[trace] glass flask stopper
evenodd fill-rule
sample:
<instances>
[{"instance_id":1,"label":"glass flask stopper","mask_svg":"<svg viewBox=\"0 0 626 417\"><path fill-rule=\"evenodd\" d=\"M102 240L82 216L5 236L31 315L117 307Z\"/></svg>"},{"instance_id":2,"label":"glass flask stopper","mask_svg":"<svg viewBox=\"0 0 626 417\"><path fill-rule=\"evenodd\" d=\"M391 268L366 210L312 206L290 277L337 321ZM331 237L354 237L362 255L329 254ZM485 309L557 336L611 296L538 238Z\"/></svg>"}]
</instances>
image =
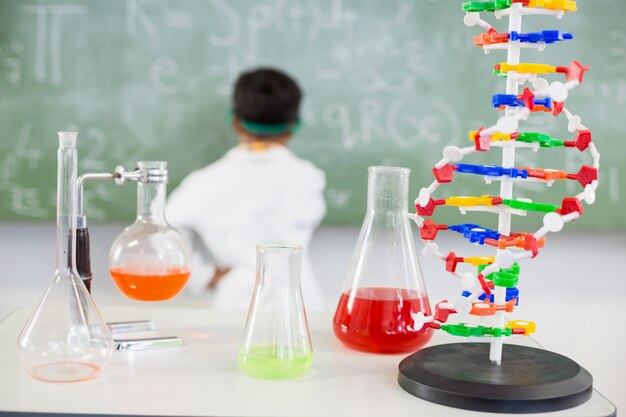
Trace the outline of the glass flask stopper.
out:
<instances>
[{"instance_id":1,"label":"glass flask stopper","mask_svg":"<svg viewBox=\"0 0 626 417\"><path fill-rule=\"evenodd\" d=\"M299 376L311 368L313 360L312 345L300 285L302 246L287 244L259 244L257 248L257 276L239 355L239 366L250 375L266 379L283 379Z\"/></svg>"},{"instance_id":2,"label":"glass flask stopper","mask_svg":"<svg viewBox=\"0 0 626 417\"><path fill-rule=\"evenodd\" d=\"M73 132L59 132L57 189L56 268L40 302L31 314L18 339L18 352L21 363L32 376L40 380L54 382L72 382L85 380L97 377L108 362L113 351L113 339L109 330L77 272L75 255L76 241L76 216L77 134Z\"/></svg>"},{"instance_id":3,"label":"glass flask stopper","mask_svg":"<svg viewBox=\"0 0 626 417\"><path fill-rule=\"evenodd\" d=\"M358 350L379 353L396 353L416 350L432 338L432 329L426 327L420 331L413 330L413 314L420 312L429 316L431 312L415 248L408 213L408 187L409 169L396 167L375 166L368 168L368 190L367 211L347 274L343 289L333 321L334 334L347 346Z\"/></svg>"},{"instance_id":4,"label":"glass flask stopper","mask_svg":"<svg viewBox=\"0 0 626 417\"><path fill-rule=\"evenodd\" d=\"M179 231L167 223L164 212L166 199L167 163L162 161L139 161L135 173L124 173L124 178L137 180L137 217L135 222L129 226L116 238L111 247L109 257L110 274L118 289L130 299L144 301L159 301L171 299L183 289L187 282L191 273L191 247Z\"/></svg>"}]
</instances>

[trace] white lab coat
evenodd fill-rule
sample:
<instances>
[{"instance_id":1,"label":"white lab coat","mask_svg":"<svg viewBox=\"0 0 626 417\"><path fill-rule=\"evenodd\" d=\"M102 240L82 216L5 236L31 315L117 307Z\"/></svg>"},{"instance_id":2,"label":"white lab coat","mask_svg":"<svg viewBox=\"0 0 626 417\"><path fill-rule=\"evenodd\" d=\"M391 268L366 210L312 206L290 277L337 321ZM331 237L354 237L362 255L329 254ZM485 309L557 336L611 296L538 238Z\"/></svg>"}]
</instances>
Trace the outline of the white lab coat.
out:
<instances>
[{"instance_id":1,"label":"white lab coat","mask_svg":"<svg viewBox=\"0 0 626 417\"><path fill-rule=\"evenodd\" d=\"M259 243L296 243L304 246L301 285L306 309L320 309L324 307L320 289L310 264L307 249L312 235L326 212L323 191L325 187L325 174L308 161L299 158L284 146L276 146L263 151L250 151L240 146L229 151L218 161L187 176L169 197L166 210L168 221L183 232L194 231L214 259L216 265L233 268L220 281L211 298L212 307L223 309L248 309L255 282L256 256L255 246ZM206 289L216 266L202 257L200 248L194 248L194 265L188 288Z\"/></svg>"}]
</instances>

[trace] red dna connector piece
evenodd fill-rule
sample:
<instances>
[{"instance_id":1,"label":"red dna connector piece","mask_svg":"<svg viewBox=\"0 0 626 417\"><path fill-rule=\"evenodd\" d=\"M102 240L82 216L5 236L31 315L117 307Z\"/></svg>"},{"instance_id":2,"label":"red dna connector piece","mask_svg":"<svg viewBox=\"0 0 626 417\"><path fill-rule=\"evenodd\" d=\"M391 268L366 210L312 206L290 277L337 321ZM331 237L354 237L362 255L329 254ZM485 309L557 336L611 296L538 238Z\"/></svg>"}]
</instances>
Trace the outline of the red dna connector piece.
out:
<instances>
[{"instance_id":1,"label":"red dna connector piece","mask_svg":"<svg viewBox=\"0 0 626 417\"><path fill-rule=\"evenodd\" d=\"M436 305L435 309L435 313L433 316L434 320L444 323L446 322L450 314L457 312L453 309L443 308L441 306L442 303L447 303L447 300L442 301Z\"/></svg>"},{"instance_id":2,"label":"red dna connector piece","mask_svg":"<svg viewBox=\"0 0 626 417\"><path fill-rule=\"evenodd\" d=\"M524 102L525 107L526 107L531 111L533 111L535 107L534 99L535 95L532 92L527 86L523 91L523 93L521 96L517 96Z\"/></svg>"},{"instance_id":3,"label":"red dna connector piece","mask_svg":"<svg viewBox=\"0 0 626 417\"><path fill-rule=\"evenodd\" d=\"M567 174L569 179L576 179L584 187L589 184L598 179L598 170L594 167L583 165L580 169L577 174ZM573 178L570 178L570 175L572 175Z\"/></svg>"},{"instance_id":4,"label":"red dna connector piece","mask_svg":"<svg viewBox=\"0 0 626 417\"><path fill-rule=\"evenodd\" d=\"M424 223L420 229L420 235L423 240L434 240L439 230L447 230L449 226L445 225L439 225L434 222L430 219L427 219Z\"/></svg>"},{"instance_id":5,"label":"red dna connector piece","mask_svg":"<svg viewBox=\"0 0 626 417\"><path fill-rule=\"evenodd\" d=\"M558 116L562 111L564 107L564 102L553 102L553 105L552 112L554 116Z\"/></svg>"},{"instance_id":6,"label":"red dna connector piece","mask_svg":"<svg viewBox=\"0 0 626 417\"><path fill-rule=\"evenodd\" d=\"M465 258L461 257L457 257L454 252L450 252L446 258L446 270L449 272L455 272L457 266L459 262L463 262Z\"/></svg>"},{"instance_id":7,"label":"red dna connector piece","mask_svg":"<svg viewBox=\"0 0 626 417\"><path fill-rule=\"evenodd\" d=\"M444 205L445 204L445 200L441 199L442 200L434 200L430 198L426 206L422 207L420 204L416 204L416 211L418 215L423 216L432 216L436 207L440 205Z\"/></svg>"},{"instance_id":8,"label":"red dna connector piece","mask_svg":"<svg viewBox=\"0 0 626 417\"><path fill-rule=\"evenodd\" d=\"M449 164L447 164L441 168L433 168L432 172L434 173L435 178L438 183L447 183L452 182L454 172L457 168Z\"/></svg>"},{"instance_id":9,"label":"red dna connector piece","mask_svg":"<svg viewBox=\"0 0 626 417\"><path fill-rule=\"evenodd\" d=\"M490 149L491 139L490 137L481 137L480 133L484 130L484 127L480 127L482 128L479 128L474 136L475 148L478 151L487 151Z\"/></svg>"},{"instance_id":10,"label":"red dna connector piece","mask_svg":"<svg viewBox=\"0 0 626 417\"><path fill-rule=\"evenodd\" d=\"M562 215L566 215L574 212L578 212L581 216L584 212L584 210L581 202L576 198L572 197L568 197L563 199L561 208L556 211Z\"/></svg>"},{"instance_id":11,"label":"red dna connector piece","mask_svg":"<svg viewBox=\"0 0 626 417\"><path fill-rule=\"evenodd\" d=\"M590 66L583 66L579 61L574 60L570 64L565 70L566 77L567 81L578 80L581 85L583 81L584 72L590 69ZM563 67L557 67L557 72L562 72L558 70Z\"/></svg>"},{"instance_id":12,"label":"red dna connector piece","mask_svg":"<svg viewBox=\"0 0 626 417\"><path fill-rule=\"evenodd\" d=\"M578 130L574 141L565 141L563 146L570 147L575 147L582 152L587 149L589 145L592 141L592 133L588 130Z\"/></svg>"},{"instance_id":13,"label":"red dna connector piece","mask_svg":"<svg viewBox=\"0 0 626 417\"><path fill-rule=\"evenodd\" d=\"M483 274L479 274L478 273L477 278L484 292L487 296L491 295L491 290L485 279Z\"/></svg>"},{"instance_id":14,"label":"red dna connector piece","mask_svg":"<svg viewBox=\"0 0 626 417\"><path fill-rule=\"evenodd\" d=\"M539 251L539 247L537 239L533 236L531 235L528 235L524 236L524 249L532 252L532 258L534 258L538 255Z\"/></svg>"}]
</instances>

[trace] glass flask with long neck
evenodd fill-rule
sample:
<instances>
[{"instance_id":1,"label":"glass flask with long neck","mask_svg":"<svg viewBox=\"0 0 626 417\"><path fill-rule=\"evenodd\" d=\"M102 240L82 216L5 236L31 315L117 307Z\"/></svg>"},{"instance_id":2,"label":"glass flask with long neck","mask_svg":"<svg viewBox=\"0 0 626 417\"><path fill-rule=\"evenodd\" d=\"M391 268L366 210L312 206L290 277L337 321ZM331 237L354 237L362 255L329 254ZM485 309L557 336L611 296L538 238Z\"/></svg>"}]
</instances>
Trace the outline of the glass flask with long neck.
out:
<instances>
[{"instance_id":1,"label":"glass flask with long neck","mask_svg":"<svg viewBox=\"0 0 626 417\"><path fill-rule=\"evenodd\" d=\"M282 379L296 377L306 372L312 366L313 356L312 346L300 284L302 246L289 244L259 244L257 248L257 276L239 355L239 366L250 375L266 379Z\"/></svg>"},{"instance_id":2,"label":"glass flask with long neck","mask_svg":"<svg viewBox=\"0 0 626 417\"><path fill-rule=\"evenodd\" d=\"M49 283L39 304L31 314L18 339L18 350L21 363L32 376L41 380L55 382L72 382L86 380L98 376L103 368L108 362L113 351L113 339L109 330L76 270L75 257L76 238L75 227L77 156L76 144L77 134L73 132L59 132L57 191L56 268L53 277Z\"/></svg>"},{"instance_id":3,"label":"glass flask with long neck","mask_svg":"<svg viewBox=\"0 0 626 417\"><path fill-rule=\"evenodd\" d=\"M408 214L408 187L409 169L396 167L375 166L368 168L368 190L367 211L347 274L343 289L333 321L334 334L347 346L357 350L380 353L389 353L413 351L425 344L432 336L432 330L427 327L418 331L413 329L413 314L420 312L430 316L430 308L415 247Z\"/></svg>"},{"instance_id":4,"label":"glass flask with long neck","mask_svg":"<svg viewBox=\"0 0 626 417\"><path fill-rule=\"evenodd\" d=\"M145 174L137 182L137 217L134 223L126 228L115 240L111 247L109 257L110 274L118 289L130 299L144 301L161 301L173 298L182 291L188 280L191 273L191 247L181 233L167 222L164 214L166 197L167 163L162 161L140 161L137 170Z\"/></svg>"}]
</instances>

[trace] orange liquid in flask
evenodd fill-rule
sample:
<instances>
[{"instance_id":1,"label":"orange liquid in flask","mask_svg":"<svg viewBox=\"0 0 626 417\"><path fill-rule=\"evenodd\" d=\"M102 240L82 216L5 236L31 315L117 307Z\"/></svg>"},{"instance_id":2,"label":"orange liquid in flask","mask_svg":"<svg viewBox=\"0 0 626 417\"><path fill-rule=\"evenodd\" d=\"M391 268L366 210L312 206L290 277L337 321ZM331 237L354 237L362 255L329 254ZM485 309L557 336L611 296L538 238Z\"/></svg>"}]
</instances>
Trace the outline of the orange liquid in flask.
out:
<instances>
[{"instance_id":1,"label":"orange liquid in flask","mask_svg":"<svg viewBox=\"0 0 626 417\"><path fill-rule=\"evenodd\" d=\"M342 294L333 321L334 334L347 346L358 350L379 353L397 353L417 350L432 338L432 329L426 326L418 331L412 329L413 323L412 315L421 311L427 316L431 313L428 300L425 295L419 296L417 292L404 289L390 288L361 288Z\"/></svg>"},{"instance_id":2,"label":"orange liquid in flask","mask_svg":"<svg viewBox=\"0 0 626 417\"><path fill-rule=\"evenodd\" d=\"M178 267L169 267L165 273L140 273L133 269L127 269L124 267L110 269L110 274L118 289L130 299L142 301L160 301L167 300L174 297L183 289L187 282L191 273L190 268Z\"/></svg>"}]
</instances>

